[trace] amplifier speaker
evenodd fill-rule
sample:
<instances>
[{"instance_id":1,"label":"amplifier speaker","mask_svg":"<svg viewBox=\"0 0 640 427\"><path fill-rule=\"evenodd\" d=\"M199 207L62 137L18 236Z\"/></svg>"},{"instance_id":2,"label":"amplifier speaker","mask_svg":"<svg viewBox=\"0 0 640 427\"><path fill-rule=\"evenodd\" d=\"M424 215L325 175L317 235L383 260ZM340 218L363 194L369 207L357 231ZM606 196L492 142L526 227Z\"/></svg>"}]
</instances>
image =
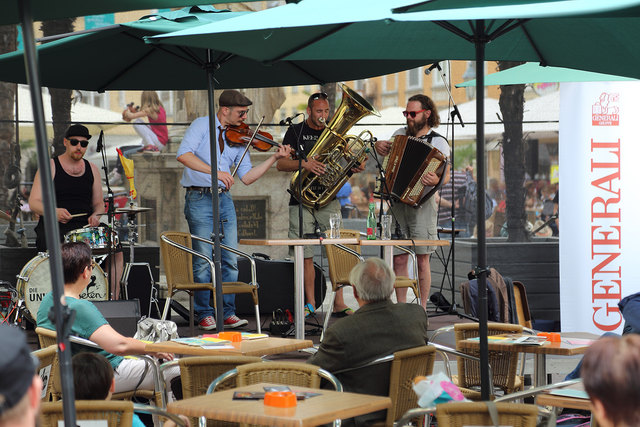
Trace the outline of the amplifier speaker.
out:
<instances>
[{"instance_id":1,"label":"amplifier speaker","mask_svg":"<svg viewBox=\"0 0 640 427\"><path fill-rule=\"evenodd\" d=\"M128 337L133 337L137 329L137 322L141 319L140 306L140 301L137 299L129 300L107 301L92 301L105 318L114 329L121 334Z\"/></svg>"},{"instance_id":2,"label":"amplifier speaker","mask_svg":"<svg viewBox=\"0 0 640 427\"><path fill-rule=\"evenodd\" d=\"M140 301L141 315L158 319L160 316L157 300L158 290L153 278L150 267L148 263L127 263L124 270L121 283L124 289L124 297L128 300L137 299Z\"/></svg>"}]
</instances>

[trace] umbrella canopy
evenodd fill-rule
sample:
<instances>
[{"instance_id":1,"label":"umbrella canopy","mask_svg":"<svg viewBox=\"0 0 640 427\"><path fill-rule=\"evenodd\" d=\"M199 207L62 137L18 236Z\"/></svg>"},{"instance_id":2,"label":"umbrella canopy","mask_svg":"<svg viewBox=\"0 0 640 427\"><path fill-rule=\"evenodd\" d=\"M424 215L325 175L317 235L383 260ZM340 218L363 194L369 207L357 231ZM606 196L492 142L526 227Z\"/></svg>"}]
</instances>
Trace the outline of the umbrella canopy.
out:
<instances>
[{"instance_id":1,"label":"umbrella canopy","mask_svg":"<svg viewBox=\"0 0 640 427\"><path fill-rule=\"evenodd\" d=\"M203 6L150 16L136 21L116 25L97 31L68 37L42 45L37 49L40 68L47 71L41 73L42 86L100 91L109 90L136 90L145 89L162 90L207 89L207 79L203 69L207 61L207 48L190 48L145 44L144 37L187 29L194 29L219 25L230 19L251 15L255 12L232 12ZM282 61L267 65L253 59L225 52L213 51L213 62L220 65L215 71L215 85L217 89L283 86L345 81L395 72L422 65L428 61L413 59L401 62L393 60L375 59L355 61L349 59L328 61ZM0 56L0 81L26 82L25 67L22 50ZM88 68L71 69L60 65L75 63L79 57Z\"/></svg>"},{"instance_id":2,"label":"umbrella canopy","mask_svg":"<svg viewBox=\"0 0 640 427\"><path fill-rule=\"evenodd\" d=\"M61 1L39 0L31 0L31 7L33 11L33 21L39 21L52 20L64 18L111 13L123 11L156 9L180 7L200 4L203 2L196 0L95 0L91 1L81 0L67 0ZM9 1L3 3L3 12L0 18L0 25L7 25L19 23L20 21L18 10L17 1ZM231 3L234 1L222 0L207 0L207 4Z\"/></svg>"},{"instance_id":3,"label":"umbrella canopy","mask_svg":"<svg viewBox=\"0 0 640 427\"><path fill-rule=\"evenodd\" d=\"M551 66L544 67L537 63L530 62L502 71L490 74L485 77L485 86L536 83L577 82L610 81L632 81L636 79L608 74L604 74ZM456 85L456 87L471 87L476 85L476 80L474 79Z\"/></svg>"},{"instance_id":4,"label":"umbrella canopy","mask_svg":"<svg viewBox=\"0 0 640 427\"><path fill-rule=\"evenodd\" d=\"M419 58L427 60L456 59L475 59L477 63L477 117L484 117L484 60L537 61L543 64L635 77L640 77L640 40L638 36L640 0L622 0L614 2L604 2L597 0L463 0L411 2L399 6L400 0L385 2L351 1L344 4L337 0L306 0L298 4L292 4L228 21L207 33L190 30L155 38L167 43L188 44L195 46L224 46L227 51L270 63L282 60L325 60L350 58L356 60L379 58L401 60ZM488 400L488 348L487 344L486 247L484 218L485 188L484 152L484 122L479 120L476 127L478 169L478 246L477 267L479 287L480 348L482 364L482 398ZM384 8L396 8L388 14Z\"/></svg>"}]
</instances>

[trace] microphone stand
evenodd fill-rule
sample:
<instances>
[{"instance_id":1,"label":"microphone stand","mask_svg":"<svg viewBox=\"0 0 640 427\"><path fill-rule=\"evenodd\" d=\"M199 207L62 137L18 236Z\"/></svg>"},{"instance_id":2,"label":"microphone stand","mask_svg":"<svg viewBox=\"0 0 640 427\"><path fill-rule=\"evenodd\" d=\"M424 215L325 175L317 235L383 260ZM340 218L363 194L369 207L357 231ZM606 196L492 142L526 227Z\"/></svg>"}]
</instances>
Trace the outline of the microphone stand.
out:
<instances>
[{"instance_id":1,"label":"microphone stand","mask_svg":"<svg viewBox=\"0 0 640 427\"><path fill-rule=\"evenodd\" d=\"M302 160L307 161L307 157L300 143L301 139L302 132L306 119L304 117L300 131L296 136L296 145L295 154L298 159L298 193L301 197L302 193L302 181L300 178L302 174ZM299 236L300 239L304 238L303 231L303 207L301 202L289 189L289 193L298 201L298 214ZM293 127L293 123L289 120L289 128L295 129Z\"/></svg>"},{"instance_id":2,"label":"microphone stand","mask_svg":"<svg viewBox=\"0 0 640 427\"><path fill-rule=\"evenodd\" d=\"M452 261L451 266L451 277L450 281L451 301L449 309L441 313L438 313L438 305L436 305L436 312L429 316L433 316L449 315L454 314L461 318L465 317L472 320L477 321L477 319L462 313L458 312L455 300L455 242L456 238L455 217L455 169L454 165L455 141L455 119L457 117L462 127L465 127L459 111L451 92L450 87L446 79L438 62L434 64L437 69L444 86L447 91L449 99L453 107L450 115L452 124L451 129L451 151L450 155L451 175L451 192L452 196L451 205L451 244L449 254L446 260L442 259L445 264L445 273L446 271L449 259ZM446 275L444 273L440 289L441 294L446 279Z\"/></svg>"},{"instance_id":3,"label":"microphone stand","mask_svg":"<svg viewBox=\"0 0 640 427\"><path fill-rule=\"evenodd\" d=\"M114 194L109 182L109 176L108 165L106 157L106 145L103 141L104 133L101 129L98 141L98 147L100 150L103 164L102 168L105 174L105 182L107 189L107 222L111 228L107 234L107 258L106 267L108 267L109 286L108 293L109 291L110 300L114 300L117 293L114 289L116 285L116 279L112 273L116 271L115 266L115 249L112 244L114 240L111 233L116 233L114 224L115 216L115 211Z\"/></svg>"}]
</instances>

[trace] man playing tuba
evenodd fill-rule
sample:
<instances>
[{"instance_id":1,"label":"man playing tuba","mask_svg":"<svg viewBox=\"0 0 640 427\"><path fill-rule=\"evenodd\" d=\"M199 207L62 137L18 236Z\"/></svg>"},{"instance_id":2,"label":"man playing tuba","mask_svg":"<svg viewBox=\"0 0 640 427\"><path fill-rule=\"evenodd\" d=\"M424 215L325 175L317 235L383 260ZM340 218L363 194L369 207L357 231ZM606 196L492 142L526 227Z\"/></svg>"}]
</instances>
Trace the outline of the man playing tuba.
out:
<instances>
[{"instance_id":1,"label":"man playing tuba","mask_svg":"<svg viewBox=\"0 0 640 427\"><path fill-rule=\"evenodd\" d=\"M325 124L328 120L329 112L328 97L326 93L319 92L311 95L308 100L306 113L308 118L301 123L290 126L283 139L283 144L291 146L295 151L299 147L306 155L312 150L325 128ZM335 213L340 214L341 208L339 201L334 197L329 203L321 207L311 207L303 206L303 234L315 233L316 229L325 230L329 229L329 217ZM305 308L305 317L315 313L316 303L322 304L322 301L316 302L314 293L315 275L313 260L313 246L304 246L304 285L306 301ZM292 196L289 203L289 238L299 239L298 208L299 201ZM323 175L326 171L326 166L314 158L309 157L302 161L302 168L310 173L317 175ZM345 304L341 289L336 295L334 310L334 315L340 317L351 314L352 310ZM278 171L293 172L298 170L298 158L283 158L277 161L277 167ZM364 168L364 162L356 167L352 168L352 172L361 172ZM322 188L312 188L313 192L318 194L322 192ZM317 187L321 184L314 184Z\"/></svg>"}]
</instances>

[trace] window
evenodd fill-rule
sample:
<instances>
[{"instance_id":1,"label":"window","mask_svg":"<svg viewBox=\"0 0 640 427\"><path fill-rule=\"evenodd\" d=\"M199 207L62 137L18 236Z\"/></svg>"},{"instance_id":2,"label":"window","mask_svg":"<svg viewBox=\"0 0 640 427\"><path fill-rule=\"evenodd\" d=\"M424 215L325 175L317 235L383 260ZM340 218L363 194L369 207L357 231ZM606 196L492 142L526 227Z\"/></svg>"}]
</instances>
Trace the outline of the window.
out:
<instances>
[{"instance_id":1,"label":"window","mask_svg":"<svg viewBox=\"0 0 640 427\"><path fill-rule=\"evenodd\" d=\"M421 80L422 72L422 67L417 67L419 68L409 70L406 72L407 82L407 89L420 89L422 86L422 78Z\"/></svg>"}]
</instances>

